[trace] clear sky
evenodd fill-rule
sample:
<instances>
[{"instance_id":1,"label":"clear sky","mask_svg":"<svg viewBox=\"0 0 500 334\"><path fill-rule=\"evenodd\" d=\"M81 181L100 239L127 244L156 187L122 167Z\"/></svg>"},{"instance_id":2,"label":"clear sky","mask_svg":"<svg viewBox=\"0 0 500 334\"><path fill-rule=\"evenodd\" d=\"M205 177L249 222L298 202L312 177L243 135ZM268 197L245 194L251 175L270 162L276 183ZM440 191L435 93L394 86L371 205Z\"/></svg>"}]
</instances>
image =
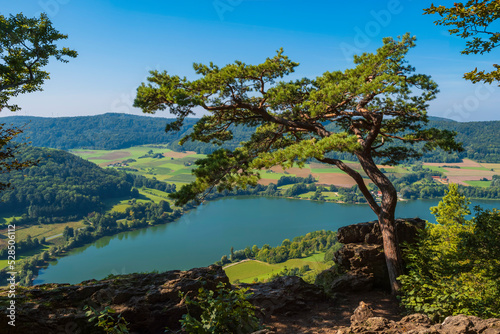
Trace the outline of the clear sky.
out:
<instances>
[{"instance_id":1,"label":"clear sky","mask_svg":"<svg viewBox=\"0 0 500 334\"><path fill-rule=\"evenodd\" d=\"M1 0L0 13L4 15L19 13L32 17L42 12L47 12L56 29L70 37L59 44L78 50L79 56L65 65L54 60L46 67L52 77L44 84L44 91L24 95L12 100L23 108L17 115L56 116L92 115L113 112L143 114L132 106L136 89L146 78L149 70L156 69L193 78L192 62L226 64L238 60L248 63L260 63L281 47L292 60L301 64L291 78L306 77L314 78L326 71L341 70L352 66L352 54L372 51L382 44L382 38L388 36L396 37L408 31L417 37L417 47L411 50L408 59L418 72L431 75L439 85L441 92L431 104L428 114L463 121L499 120L500 89L495 86L472 84L462 79L463 73L476 67L490 71L492 63L498 62L498 50L483 56L468 56L459 54L465 44L462 39L449 35L446 29L433 23L438 17L421 14L433 1L412 0L305 1L289 0L135 0L27 0L11 1ZM438 4L452 5L453 1L434 1ZM2 111L0 116L11 116L12 112ZM160 112L158 116L168 116L167 112Z\"/></svg>"}]
</instances>

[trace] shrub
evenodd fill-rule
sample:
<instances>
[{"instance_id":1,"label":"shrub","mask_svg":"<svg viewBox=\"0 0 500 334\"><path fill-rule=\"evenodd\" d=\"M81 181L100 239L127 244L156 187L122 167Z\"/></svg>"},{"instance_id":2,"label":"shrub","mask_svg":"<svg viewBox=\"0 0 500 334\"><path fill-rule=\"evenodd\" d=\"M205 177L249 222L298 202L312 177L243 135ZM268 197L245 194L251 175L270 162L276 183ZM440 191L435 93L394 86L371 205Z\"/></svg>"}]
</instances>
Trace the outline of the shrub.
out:
<instances>
[{"instance_id":1,"label":"shrub","mask_svg":"<svg viewBox=\"0 0 500 334\"><path fill-rule=\"evenodd\" d=\"M255 317L255 307L247 300L248 296L248 289L240 289L234 290L219 283L215 291L202 288L199 289L199 294L193 299L181 293L181 298L184 298L188 308L188 313L184 315L181 321L182 327L186 332L195 334L216 333L250 333L260 328L259 320Z\"/></svg>"},{"instance_id":2,"label":"shrub","mask_svg":"<svg viewBox=\"0 0 500 334\"><path fill-rule=\"evenodd\" d=\"M500 211L484 211L476 206L476 216L470 220L465 220L465 215L469 212L467 208L468 200L459 194L456 185L451 185L448 193L438 207L431 210L437 217L438 224L428 224L427 228L419 234L417 242L407 248L405 255L409 274L398 277L402 285L401 301L409 311L425 313L435 320L441 320L450 315L466 314L482 317L500 317L500 287L498 283L500 275Z\"/></svg>"}]
</instances>

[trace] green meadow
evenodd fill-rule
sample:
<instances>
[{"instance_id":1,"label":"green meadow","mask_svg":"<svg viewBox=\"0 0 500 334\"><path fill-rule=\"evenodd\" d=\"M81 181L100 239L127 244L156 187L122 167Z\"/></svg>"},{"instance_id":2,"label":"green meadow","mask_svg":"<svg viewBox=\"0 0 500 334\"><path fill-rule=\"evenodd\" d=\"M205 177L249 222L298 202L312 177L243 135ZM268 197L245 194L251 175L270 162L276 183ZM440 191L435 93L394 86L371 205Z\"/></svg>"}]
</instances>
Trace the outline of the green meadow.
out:
<instances>
[{"instance_id":1,"label":"green meadow","mask_svg":"<svg viewBox=\"0 0 500 334\"><path fill-rule=\"evenodd\" d=\"M257 280L262 281L269 279L271 275L276 274L286 268L290 269L296 267L300 268L307 264L314 271L319 271L327 269L332 266L323 262L324 254L326 253L318 253L306 258L296 259L290 259L285 262L276 264L271 264L254 260L250 260L226 266L224 269L231 282L233 282L237 280L242 283L251 283Z\"/></svg>"}]
</instances>

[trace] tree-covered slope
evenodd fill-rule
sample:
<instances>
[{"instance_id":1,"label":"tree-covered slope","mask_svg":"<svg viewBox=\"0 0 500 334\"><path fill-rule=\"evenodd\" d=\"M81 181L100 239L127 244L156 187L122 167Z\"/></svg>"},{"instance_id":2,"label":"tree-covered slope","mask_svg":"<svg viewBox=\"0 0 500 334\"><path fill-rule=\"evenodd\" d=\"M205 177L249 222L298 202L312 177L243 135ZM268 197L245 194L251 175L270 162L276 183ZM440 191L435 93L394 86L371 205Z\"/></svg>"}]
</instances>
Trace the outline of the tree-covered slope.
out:
<instances>
[{"instance_id":1,"label":"tree-covered slope","mask_svg":"<svg viewBox=\"0 0 500 334\"><path fill-rule=\"evenodd\" d=\"M53 118L21 116L11 116L0 119L2 123L11 124L18 127L23 127L24 133L17 137L16 141L30 141L33 146L56 148L65 150L78 148L101 149L121 149L144 144L167 144L172 150L191 150L200 153L208 153L213 151L212 145L208 144L187 142L183 147L178 145L178 140L188 133L197 120L189 118L179 132L165 133L165 126L174 119L111 113L103 115ZM236 146L242 141L249 136L250 132L240 127L230 145Z\"/></svg>"},{"instance_id":2,"label":"tree-covered slope","mask_svg":"<svg viewBox=\"0 0 500 334\"><path fill-rule=\"evenodd\" d=\"M22 222L34 222L47 223L56 221L64 217L78 218L92 211L101 211L104 207L104 200L115 197L131 196L135 177L110 169L102 169L93 163L61 150L31 147L25 147L20 151L19 159L39 160L38 166L34 166L21 171L14 171L4 174L0 174L0 181L10 183L11 187L0 194L0 212L14 213L23 217Z\"/></svg>"},{"instance_id":3,"label":"tree-covered slope","mask_svg":"<svg viewBox=\"0 0 500 334\"><path fill-rule=\"evenodd\" d=\"M178 133L165 133L165 125L174 119L109 113L104 115L73 117L49 118L21 116L11 116L2 118L1 122L8 125L23 126L25 130L23 135L19 136L18 140L31 141L34 146L68 149L82 148L97 149L121 149L137 145L152 144L164 144L174 150L191 150L200 153L211 153L215 148L212 144L187 142L183 147L178 145L178 140L188 133L197 120L193 119L186 120L184 125ZM441 118L431 118L428 126L443 129L453 130L458 133L457 140L464 143L465 152L450 155L439 151L427 153L424 157L424 161L447 162L459 161L462 157L487 162L500 162L500 121L474 122L457 122ZM234 138L228 145L230 149L247 139L253 131L248 128L240 127L234 130Z\"/></svg>"}]
</instances>

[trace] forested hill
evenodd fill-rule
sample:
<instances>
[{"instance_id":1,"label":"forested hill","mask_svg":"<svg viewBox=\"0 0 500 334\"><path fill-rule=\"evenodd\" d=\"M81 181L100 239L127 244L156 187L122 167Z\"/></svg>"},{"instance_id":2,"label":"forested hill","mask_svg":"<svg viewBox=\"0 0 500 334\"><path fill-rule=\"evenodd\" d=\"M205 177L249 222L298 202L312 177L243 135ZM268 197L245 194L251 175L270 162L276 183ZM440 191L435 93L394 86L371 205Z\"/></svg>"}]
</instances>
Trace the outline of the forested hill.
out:
<instances>
[{"instance_id":1,"label":"forested hill","mask_svg":"<svg viewBox=\"0 0 500 334\"><path fill-rule=\"evenodd\" d=\"M11 213L22 217L19 223L29 223L33 222L46 223L59 221L63 218L70 219L76 219L94 211L98 212L104 209L104 200L115 197L128 197L134 195L133 187L136 177L111 169L102 169L93 163L64 151L54 149L26 147L20 151L19 159L39 160L38 166L34 166L22 171L11 171L10 173L0 174L0 182L10 182L12 187L8 188L0 194L0 213Z\"/></svg>"},{"instance_id":2,"label":"forested hill","mask_svg":"<svg viewBox=\"0 0 500 334\"><path fill-rule=\"evenodd\" d=\"M121 149L137 145L152 144L166 144L169 148L177 151L182 150L189 150L201 153L209 153L215 149L212 144L187 142L182 148L178 144L179 139L188 133L197 119L187 119L180 132L166 134L164 130L166 125L174 119L109 113L95 116L50 118L19 116L12 116L1 118L0 122L9 125L22 126L26 123L23 139L29 138L33 145L37 146L64 149L84 148L95 149ZM425 161L449 162L458 161L462 158L468 158L486 162L500 162L500 121L474 122L457 122L440 118L431 118L429 126L457 131L458 133L457 139L464 143L465 152L458 154L448 155L438 151L426 154ZM240 127L234 130L234 139L228 144L229 148L233 148L251 135L253 129Z\"/></svg>"},{"instance_id":3,"label":"forested hill","mask_svg":"<svg viewBox=\"0 0 500 334\"><path fill-rule=\"evenodd\" d=\"M139 145L152 144L167 144L169 148L177 151L186 150L196 151L200 153L208 153L214 150L211 144L187 142L183 147L178 145L179 140L187 134L198 119L186 119L185 123L179 132L165 133L165 126L175 119L113 113L101 114L103 115L53 118L21 116L12 116L0 118L0 123L11 124L17 127L23 127L24 133L15 140L30 141L33 146L55 148L67 150L78 148L101 149L121 149ZM251 135L251 129L239 128L235 133L235 137L229 146L236 146Z\"/></svg>"}]
</instances>

